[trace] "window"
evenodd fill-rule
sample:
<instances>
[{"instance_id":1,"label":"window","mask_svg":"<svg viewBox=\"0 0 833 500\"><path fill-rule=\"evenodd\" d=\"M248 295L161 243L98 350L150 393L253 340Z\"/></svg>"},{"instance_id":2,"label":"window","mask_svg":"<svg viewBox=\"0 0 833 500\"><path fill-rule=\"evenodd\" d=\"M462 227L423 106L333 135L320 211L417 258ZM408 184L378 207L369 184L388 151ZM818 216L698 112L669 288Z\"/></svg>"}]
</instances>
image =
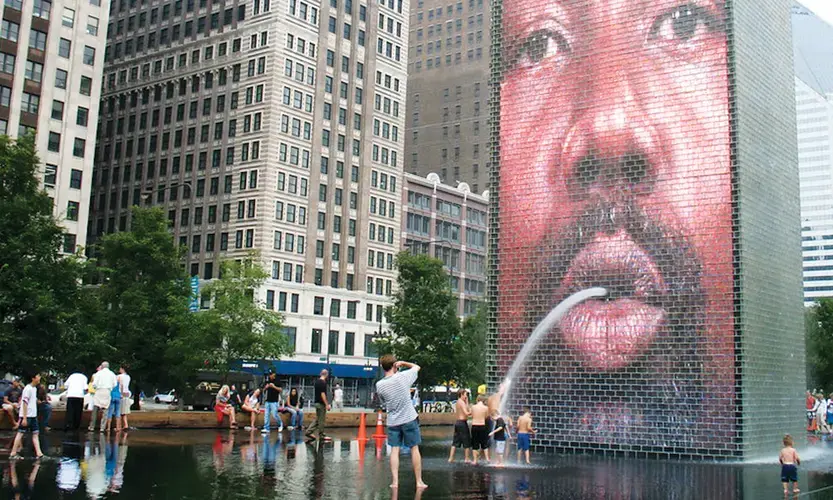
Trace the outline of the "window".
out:
<instances>
[{"instance_id":1,"label":"window","mask_svg":"<svg viewBox=\"0 0 833 500\"><path fill-rule=\"evenodd\" d=\"M83 63L87 65L94 65L95 59L95 49L89 46L85 46L84 49L83 59Z\"/></svg>"},{"instance_id":2,"label":"window","mask_svg":"<svg viewBox=\"0 0 833 500\"><path fill-rule=\"evenodd\" d=\"M6 53L0 52L0 71L4 73L14 74L14 68L16 59L15 55Z\"/></svg>"},{"instance_id":3,"label":"window","mask_svg":"<svg viewBox=\"0 0 833 500\"><path fill-rule=\"evenodd\" d=\"M86 141L85 139L75 138L73 148L73 156L80 158L83 158L85 153Z\"/></svg>"},{"instance_id":4,"label":"window","mask_svg":"<svg viewBox=\"0 0 833 500\"><path fill-rule=\"evenodd\" d=\"M25 92L23 92L22 101L22 111L34 114L37 114L39 108L39 104L40 96L36 95Z\"/></svg>"},{"instance_id":5,"label":"window","mask_svg":"<svg viewBox=\"0 0 833 500\"><path fill-rule=\"evenodd\" d=\"M345 332L345 342L344 355L349 356L353 356L355 353L355 332Z\"/></svg>"},{"instance_id":6,"label":"window","mask_svg":"<svg viewBox=\"0 0 833 500\"><path fill-rule=\"evenodd\" d=\"M322 335L322 330L318 329L312 329L311 342L310 353L321 353Z\"/></svg>"},{"instance_id":7,"label":"window","mask_svg":"<svg viewBox=\"0 0 833 500\"><path fill-rule=\"evenodd\" d=\"M75 12L74 10L64 6L62 17L62 25L71 28L74 26L74 22Z\"/></svg>"},{"instance_id":8,"label":"window","mask_svg":"<svg viewBox=\"0 0 833 500\"><path fill-rule=\"evenodd\" d=\"M56 181L57 165L47 164L45 165L44 180L44 184L47 186L54 187Z\"/></svg>"},{"instance_id":9,"label":"window","mask_svg":"<svg viewBox=\"0 0 833 500\"><path fill-rule=\"evenodd\" d=\"M77 110L76 123L77 125L86 126L88 125L88 120L89 112L88 108L82 107L79 106Z\"/></svg>"},{"instance_id":10,"label":"window","mask_svg":"<svg viewBox=\"0 0 833 500\"><path fill-rule=\"evenodd\" d=\"M52 104L51 117L52 119L61 120L63 119L63 115L64 103L58 100L53 100Z\"/></svg>"},{"instance_id":11,"label":"window","mask_svg":"<svg viewBox=\"0 0 833 500\"><path fill-rule=\"evenodd\" d=\"M48 151L55 152L59 152L60 150L61 134L54 132L49 132L48 145Z\"/></svg>"},{"instance_id":12,"label":"window","mask_svg":"<svg viewBox=\"0 0 833 500\"><path fill-rule=\"evenodd\" d=\"M60 69L56 69L56 73L55 86L56 88L67 89L67 81L68 75L67 71Z\"/></svg>"},{"instance_id":13,"label":"window","mask_svg":"<svg viewBox=\"0 0 833 500\"><path fill-rule=\"evenodd\" d=\"M313 314L316 315L323 315L324 303L324 298L322 297L314 297L314 307Z\"/></svg>"},{"instance_id":14,"label":"window","mask_svg":"<svg viewBox=\"0 0 833 500\"><path fill-rule=\"evenodd\" d=\"M82 76L80 82L80 94L89 96L91 95L92 81L91 77Z\"/></svg>"},{"instance_id":15,"label":"window","mask_svg":"<svg viewBox=\"0 0 833 500\"><path fill-rule=\"evenodd\" d=\"M96 36L98 34L99 24L99 18L92 16L88 16L87 25L86 30L88 34Z\"/></svg>"},{"instance_id":16,"label":"window","mask_svg":"<svg viewBox=\"0 0 833 500\"><path fill-rule=\"evenodd\" d=\"M50 16L51 6L51 2L44 0L35 0L33 7L33 16L46 20L48 20ZM21 4L23 2L17 2ZM20 10L20 8L17 9Z\"/></svg>"},{"instance_id":17,"label":"window","mask_svg":"<svg viewBox=\"0 0 833 500\"><path fill-rule=\"evenodd\" d=\"M73 169L71 170L70 185L70 189L81 189L82 179L82 170ZM56 169L58 167L52 166ZM47 169L50 167L47 165Z\"/></svg>"},{"instance_id":18,"label":"window","mask_svg":"<svg viewBox=\"0 0 833 500\"><path fill-rule=\"evenodd\" d=\"M6 39L14 42L18 42L19 28L19 24L9 21L4 19L0 28L0 38Z\"/></svg>"},{"instance_id":19,"label":"window","mask_svg":"<svg viewBox=\"0 0 833 500\"><path fill-rule=\"evenodd\" d=\"M59 56L65 58L69 58L71 50L71 41L62 37L59 41L59 45L58 52Z\"/></svg>"},{"instance_id":20,"label":"window","mask_svg":"<svg viewBox=\"0 0 833 500\"><path fill-rule=\"evenodd\" d=\"M39 63L29 60L27 60L25 70L25 78L34 82L40 83L42 80L43 69L43 65Z\"/></svg>"},{"instance_id":21,"label":"window","mask_svg":"<svg viewBox=\"0 0 833 500\"><path fill-rule=\"evenodd\" d=\"M328 354L338 354L339 332L331 330L329 331L328 346Z\"/></svg>"},{"instance_id":22,"label":"window","mask_svg":"<svg viewBox=\"0 0 833 500\"><path fill-rule=\"evenodd\" d=\"M29 44L30 48L38 50L45 51L46 46L47 34L43 32L34 29L30 31Z\"/></svg>"}]
</instances>

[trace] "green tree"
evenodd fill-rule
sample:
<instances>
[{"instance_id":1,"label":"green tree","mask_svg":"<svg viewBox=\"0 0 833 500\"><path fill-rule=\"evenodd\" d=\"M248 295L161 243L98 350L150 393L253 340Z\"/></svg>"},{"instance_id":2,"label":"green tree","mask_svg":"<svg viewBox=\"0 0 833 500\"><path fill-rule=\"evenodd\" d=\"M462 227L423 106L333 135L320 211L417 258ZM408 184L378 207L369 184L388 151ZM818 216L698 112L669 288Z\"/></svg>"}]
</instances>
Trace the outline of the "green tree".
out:
<instances>
[{"instance_id":1,"label":"green tree","mask_svg":"<svg viewBox=\"0 0 833 500\"><path fill-rule=\"evenodd\" d=\"M65 237L64 230L53 215L53 201L39 186L38 176L39 164L31 136L15 141L0 135L0 317L0 370L19 374L28 369L48 370L69 367L102 345L96 329L85 325L91 297L80 285L84 264L80 256L60 254Z\"/></svg>"},{"instance_id":2,"label":"green tree","mask_svg":"<svg viewBox=\"0 0 833 500\"><path fill-rule=\"evenodd\" d=\"M282 316L278 313L267 309L255 297L255 293L263 284L268 276L257 260L255 253L238 262L230 260L222 262L220 277L210 282L201 293L212 296L212 308L197 314L197 323L184 338L179 348L182 352L189 351L190 365L201 363L227 374L234 362L243 359L277 359L286 354L291 354L292 350L283 331Z\"/></svg>"},{"instance_id":3,"label":"green tree","mask_svg":"<svg viewBox=\"0 0 833 500\"><path fill-rule=\"evenodd\" d=\"M487 333L488 329L486 304L482 303L477 305L476 313L463 319L461 333L453 351L455 358L454 365L457 371L455 377L459 387L465 387L474 388L486 382L486 365Z\"/></svg>"},{"instance_id":4,"label":"green tree","mask_svg":"<svg viewBox=\"0 0 833 500\"><path fill-rule=\"evenodd\" d=\"M393 305L386 311L390 329L378 342L380 353L393 353L400 359L416 363L422 367L418 382L421 387L429 387L446 383L456 375L454 351L459 341L460 322L457 316L457 301L452 294L448 276L441 261L424 255L413 255L403 251L397 256L396 263L399 272L398 286Z\"/></svg>"},{"instance_id":5,"label":"green tree","mask_svg":"<svg viewBox=\"0 0 833 500\"><path fill-rule=\"evenodd\" d=\"M833 299L827 298L821 298L818 303L806 309L805 314L806 342L807 372L807 380L813 387L817 387L827 391L833 390Z\"/></svg>"},{"instance_id":6,"label":"green tree","mask_svg":"<svg viewBox=\"0 0 833 500\"><path fill-rule=\"evenodd\" d=\"M144 208L133 206L132 211L131 231L107 234L97 248L100 254L103 281L99 291L103 308L103 315L111 349L107 356L111 363L126 362L136 383L156 386L169 382L179 363L167 353L171 343L182 334L182 326L188 324L190 286L183 270L180 251L174 244L164 212L158 208Z\"/></svg>"}]
</instances>

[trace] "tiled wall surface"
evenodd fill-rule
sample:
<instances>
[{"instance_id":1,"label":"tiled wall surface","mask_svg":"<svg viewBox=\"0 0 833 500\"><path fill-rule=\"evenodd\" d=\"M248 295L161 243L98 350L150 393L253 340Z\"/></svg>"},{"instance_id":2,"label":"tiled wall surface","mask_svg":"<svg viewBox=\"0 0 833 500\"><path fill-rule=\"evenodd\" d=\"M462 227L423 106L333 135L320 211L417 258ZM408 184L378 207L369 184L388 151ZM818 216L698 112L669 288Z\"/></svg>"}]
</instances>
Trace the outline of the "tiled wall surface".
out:
<instances>
[{"instance_id":1,"label":"tiled wall surface","mask_svg":"<svg viewBox=\"0 0 833 500\"><path fill-rule=\"evenodd\" d=\"M495 386L503 378L530 332L562 299L590 287L605 287L608 297L577 304L554 326L515 378L509 392L508 412L515 417L528 406L539 430L533 441L540 448L634 453L640 455L719 457L751 456L770 448L785 431L797 432L804 371L798 193L790 45L789 5L783 0L690 3L613 0L608 2L508 0L493 5L492 193L490 379Z\"/></svg>"}]
</instances>

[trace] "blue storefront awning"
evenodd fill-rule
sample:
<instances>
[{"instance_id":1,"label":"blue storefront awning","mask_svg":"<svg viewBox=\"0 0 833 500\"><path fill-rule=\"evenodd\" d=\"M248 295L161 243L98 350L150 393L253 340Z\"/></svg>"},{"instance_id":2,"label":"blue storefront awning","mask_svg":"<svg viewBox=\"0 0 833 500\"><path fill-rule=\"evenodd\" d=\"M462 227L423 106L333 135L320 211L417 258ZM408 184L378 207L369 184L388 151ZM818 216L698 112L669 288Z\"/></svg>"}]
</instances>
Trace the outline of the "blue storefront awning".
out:
<instances>
[{"instance_id":1,"label":"blue storefront awning","mask_svg":"<svg viewBox=\"0 0 833 500\"><path fill-rule=\"evenodd\" d=\"M265 360L255 361L246 360L234 363L234 369L260 375L273 368L278 375L291 376L317 376L322 369L329 369L332 376L340 378L361 378L370 379L375 378L378 368L374 366L330 363L329 368L326 363L318 362L288 361L269 361Z\"/></svg>"}]
</instances>

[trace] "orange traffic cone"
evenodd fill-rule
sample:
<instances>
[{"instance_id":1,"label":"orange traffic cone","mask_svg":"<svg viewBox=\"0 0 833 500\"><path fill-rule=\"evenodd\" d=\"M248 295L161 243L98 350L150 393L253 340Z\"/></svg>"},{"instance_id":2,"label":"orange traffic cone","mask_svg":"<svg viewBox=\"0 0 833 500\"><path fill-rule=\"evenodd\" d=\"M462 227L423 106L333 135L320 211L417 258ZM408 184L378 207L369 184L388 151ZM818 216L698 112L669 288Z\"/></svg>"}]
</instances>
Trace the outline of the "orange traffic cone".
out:
<instances>
[{"instance_id":1,"label":"orange traffic cone","mask_svg":"<svg viewBox=\"0 0 833 500\"><path fill-rule=\"evenodd\" d=\"M363 411L360 416L359 430L358 432L357 441L362 444L368 440L366 433L366 415Z\"/></svg>"},{"instance_id":2,"label":"orange traffic cone","mask_svg":"<svg viewBox=\"0 0 833 500\"><path fill-rule=\"evenodd\" d=\"M386 438L383 421L382 413L380 410L377 414L377 421L376 428L373 438Z\"/></svg>"}]
</instances>

